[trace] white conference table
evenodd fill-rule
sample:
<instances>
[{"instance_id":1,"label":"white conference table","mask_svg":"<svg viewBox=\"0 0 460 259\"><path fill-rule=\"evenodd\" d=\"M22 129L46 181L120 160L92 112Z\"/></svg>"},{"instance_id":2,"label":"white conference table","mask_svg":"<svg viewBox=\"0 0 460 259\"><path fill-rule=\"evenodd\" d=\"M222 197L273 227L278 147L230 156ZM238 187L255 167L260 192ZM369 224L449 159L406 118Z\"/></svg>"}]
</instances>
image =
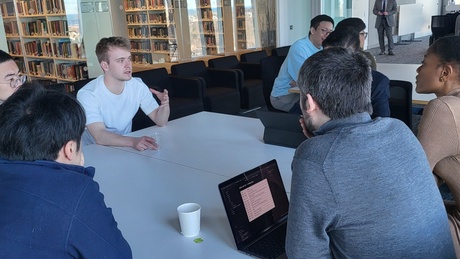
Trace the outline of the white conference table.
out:
<instances>
[{"instance_id":1,"label":"white conference table","mask_svg":"<svg viewBox=\"0 0 460 259\"><path fill-rule=\"evenodd\" d=\"M118 149L186 166L229 177L237 175L273 159L277 160L287 192L290 192L291 172L291 164L295 149L263 143L264 126L259 119L208 112L202 112L168 122L165 127L151 127L134 132L128 135L135 136L148 136L155 132L161 132L160 146L159 150L150 150L140 151L130 148L115 147Z\"/></svg>"},{"instance_id":2,"label":"white conference table","mask_svg":"<svg viewBox=\"0 0 460 259\"><path fill-rule=\"evenodd\" d=\"M247 256L237 251L218 189L218 184L229 178L274 158L278 160L285 186L290 191L291 174L290 167L294 149L264 144L262 140L263 127L258 119L203 112L172 121L165 127L152 127L131 134L139 135L162 131L160 150L139 152L133 149L109 147L93 145L83 147L86 166L96 166L95 180L99 183L101 191L104 195L107 206L112 208L115 219L119 224L119 228L130 245L135 258L247 258ZM188 238L181 235L176 208L180 203L195 202L202 206L201 219L201 233L196 237ZM203 243L196 243L192 240L198 237L203 239Z\"/></svg>"}]
</instances>

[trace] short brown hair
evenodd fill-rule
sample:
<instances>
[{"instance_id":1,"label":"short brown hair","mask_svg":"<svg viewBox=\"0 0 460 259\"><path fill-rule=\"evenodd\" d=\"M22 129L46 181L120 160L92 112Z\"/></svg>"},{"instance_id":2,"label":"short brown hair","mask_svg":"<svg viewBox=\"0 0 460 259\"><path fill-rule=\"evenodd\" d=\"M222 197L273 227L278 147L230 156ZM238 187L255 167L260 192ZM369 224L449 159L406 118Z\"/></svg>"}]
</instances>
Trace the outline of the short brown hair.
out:
<instances>
[{"instance_id":1,"label":"short brown hair","mask_svg":"<svg viewBox=\"0 0 460 259\"><path fill-rule=\"evenodd\" d=\"M99 63L103 61L109 62L108 56L107 54L110 49L110 48L115 47L121 48L130 51L130 43L128 39L123 37L108 37L106 38L102 38L98 43L96 46L96 55L98 59Z\"/></svg>"}]
</instances>

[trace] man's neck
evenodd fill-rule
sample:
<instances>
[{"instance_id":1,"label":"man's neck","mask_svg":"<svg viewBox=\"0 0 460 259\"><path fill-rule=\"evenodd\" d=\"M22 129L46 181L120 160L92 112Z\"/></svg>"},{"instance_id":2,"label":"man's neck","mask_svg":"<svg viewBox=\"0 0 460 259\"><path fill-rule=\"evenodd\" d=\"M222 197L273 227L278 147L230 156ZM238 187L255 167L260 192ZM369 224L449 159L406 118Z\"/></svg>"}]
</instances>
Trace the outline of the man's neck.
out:
<instances>
[{"instance_id":1,"label":"man's neck","mask_svg":"<svg viewBox=\"0 0 460 259\"><path fill-rule=\"evenodd\" d=\"M317 48L320 49L321 47L321 45L318 46L315 44L316 43L311 40L311 33L308 37L308 38L313 45Z\"/></svg>"},{"instance_id":2,"label":"man's neck","mask_svg":"<svg viewBox=\"0 0 460 259\"><path fill-rule=\"evenodd\" d=\"M118 95L122 93L124 89L125 83L125 81L121 81L112 77L106 76L104 76L104 83L107 89L112 93Z\"/></svg>"}]
</instances>

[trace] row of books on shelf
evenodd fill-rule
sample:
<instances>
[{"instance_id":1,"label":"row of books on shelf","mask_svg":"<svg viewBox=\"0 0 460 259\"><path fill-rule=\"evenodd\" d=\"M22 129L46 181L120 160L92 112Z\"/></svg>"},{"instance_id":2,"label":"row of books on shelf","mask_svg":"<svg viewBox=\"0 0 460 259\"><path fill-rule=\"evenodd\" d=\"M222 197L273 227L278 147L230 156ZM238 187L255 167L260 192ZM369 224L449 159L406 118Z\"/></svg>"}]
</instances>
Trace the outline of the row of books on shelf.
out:
<instances>
[{"instance_id":1,"label":"row of books on shelf","mask_svg":"<svg viewBox=\"0 0 460 259\"><path fill-rule=\"evenodd\" d=\"M237 20L237 28L240 29L245 29L246 25L246 21L244 20Z\"/></svg>"},{"instance_id":2,"label":"row of books on shelf","mask_svg":"<svg viewBox=\"0 0 460 259\"><path fill-rule=\"evenodd\" d=\"M17 1L16 6L17 4L17 10L19 15L24 15L24 16L28 15L47 14L52 14L65 13L65 7L64 0L29 0L25 1Z\"/></svg>"},{"instance_id":3,"label":"row of books on shelf","mask_svg":"<svg viewBox=\"0 0 460 259\"><path fill-rule=\"evenodd\" d=\"M148 22L148 17L146 13L139 13L135 14L127 14L126 16L127 24L143 24L141 23L147 24Z\"/></svg>"},{"instance_id":4,"label":"row of books on shelf","mask_svg":"<svg viewBox=\"0 0 460 259\"><path fill-rule=\"evenodd\" d=\"M72 80L78 80L87 79L88 77L88 71L87 64L85 63L74 64L70 63L58 63L60 64L56 64L56 77L61 79Z\"/></svg>"},{"instance_id":5,"label":"row of books on shelf","mask_svg":"<svg viewBox=\"0 0 460 259\"><path fill-rule=\"evenodd\" d=\"M168 37L169 33L168 32L168 27L151 27L150 29L150 33L151 37L157 37L164 38Z\"/></svg>"},{"instance_id":6,"label":"row of books on shelf","mask_svg":"<svg viewBox=\"0 0 460 259\"><path fill-rule=\"evenodd\" d=\"M0 6L0 10L3 18L4 17L15 16L15 11L14 4L11 0L11 2L1 3Z\"/></svg>"},{"instance_id":7,"label":"row of books on shelf","mask_svg":"<svg viewBox=\"0 0 460 259\"><path fill-rule=\"evenodd\" d=\"M169 51L169 43L165 42L153 42L152 46L154 51Z\"/></svg>"},{"instance_id":8,"label":"row of books on shelf","mask_svg":"<svg viewBox=\"0 0 460 259\"><path fill-rule=\"evenodd\" d=\"M50 42L49 41L41 40L36 40L38 41L33 41L24 43L24 46L26 55L30 56L51 57L53 56L52 46Z\"/></svg>"},{"instance_id":9,"label":"row of books on shelf","mask_svg":"<svg viewBox=\"0 0 460 259\"><path fill-rule=\"evenodd\" d=\"M174 22L173 18L173 14L171 13L169 13L168 18L170 19L167 19L166 13L162 12L164 13L149 13L149 22L152 23L163 23L170 22L170 23Z\"/></svg>"},{"instance_id":10,"label":"row of books on shelf","mask_svg":"<svg viewBox=\"0 0 460 259\"><path fill-rule=\"evenodd\" d=\"M71 43L69 39L65 39L53 43L53 48L55 52L55 57L62 58L82 59L86 59L85 53L84 44Z\"/></svg>"},{"instance_id":11,"label":"row of books on shelf","mask_svg":"<svg viewBox=\"0 0 460 259\"><path fill-rule=\"evenodd\" d=\"M150 52L151 50L155 51L159 51L163 52L171 50L170 49L171 44L167 42L161 41L157 41L150 43L150 41L131 41L131 50L133 51L137 51Z\"/></svg>"},{"instance_id":12,"label":"row of books on shelf","mask_svg":"<svg viewBox=\"0 0 460 259\"><path fill-rule=\"evenodd\" d=\"M151 44L149 40L144 40L140 41L130 41L131 45L131 50L136 51L151 51Z\"/></svg>"},{"instance_id":13,"label":"row of books on shelf","mask_svg":"<svg viewBox=\"0 0 460 259\"><path fill-rule=\"evenodd\" d=\"M85 55L84 44L71 43L69 39L63 39L56 42L51 43L47 40L36 40L24 43L25 53L29 56L46 57L65 58L80 59L84 59ZM15 40L11 41L8 41L8 49L10 54L17 55L22 55L22 51L19 40Z\"/></svg>"},{"instance_id":14,"label":"row of books on shelf","mask_svg":"<svg viewBox=\"0 0 460 259\"><path fill-rule=\"evenodd\" d=\"M68 32L68 25L67 20L59 20L57 21L49 21L49 26L51 35L56 36L67 36Z\"/></svg>"},{"instance_id":15,"label":"row of books on shelf","mask_svg":"<svg viewBox=\"0 0 460 259\"><path fill-rule=\"evenodd\" d=\"M216 46L216 37L213 35L205 35L204 37L206 44L206 46Z\"/></svg>"},{"instance_id":16,"label":"row of books on shelf","mask_svg":"<svg viewBox=\"0 0 460 259\"><path fill-rule=\"evenodd\" d=\"M52 60L41 60L39 61L29 61L28 64L29 74L34 76L47 77L55 77L55 66Z\"/></svg>"},{"instance_id":17,"label":"row of books on shelf","mask_svg":"<svg viewBox=\"0 0 460 259\"><path fill-rule=\"evenodd\" d=\"M236 16L239 17L244 17L245 15L245 8L243 7L236 7Z\"/></svg>"},{"instance_id":18,"label":"row of books on shelf","mask_svg":"<svg viewBox=\"0 0 460 259\"><path fill-rule=\"evenodd\" d=\"M214 33L216 30L215 27L215 23L211 21L205 21L207 22L202 22L203 31L206 32L210 33ZM221 28L220 24L217 24L218 29L217 31L222 32L223 32L223 28L221 29L219 28Z\"/></svg>"},{"instance_id":19,"label":"row of books on shelf","mask_svg":"<svg viewBox=\"0 0 460 259\"><path fill-rule=\"evenodd\" d=\"M132 62L134 62L136 64L152 64L153 60L151 55L146 53L137 53L132 55Z\"/></svg>"},{"instance_id":20,"label":"row of books on shelf","mask_svg":"<svg viewBox=\"0 0 460 259\"><path fill-rule=\"evenodd\" d=\"M76 64L72 63L59 63L55 65L51 60L39 60L35 61L29 61L28 64L29 74L33 76L44 77L51 77L66 80L80 80L88 78L88 71L86 63L80 63Z\"/></svg>"},{"instance_id":21,"label":"row of books on shelf","mask_svg":"<svg viewBox=\"0 0 460 259\"><path fill-rule=\"evenodd\" d=\"M213 19L213 13L211 9L204 9L202 10L201 11L201 18L204 19Z\"/></svg>"},{"instance_id":22,"label":"row of books on shelf","mask_svg":"<svg viewBox=\"0 0 460 259\"><path fill-rule=\"evenodd\" d=\"M238 32L237 35L237 40L240 41L246 41L246 33L242 32Z\"/></svg>"},{"instance_id":23,"label":"row of books on shelf","mask_svg":"<svg viewBox=\"0 0 460 259\"><path fill-rule=\"evenodd\" d=\"M151 13L147 15L146 13L128 14L127 13L126 18L127 24L139 24L158 23L165 23L170 22L168 23L173 23L173 14L170 14L168 20L166 13L162 12L164 13Z\"/></svg>"},{"instance_id":24,"label":"row of books on shelf","mask_svg":"<svg viewBox=\"0 0 460 259\"><path fill-rule=\"evenodd\" d=\"M22 25L23 35L30 36L41 36L48 35L48 28L46 19L37 19L37 20L30 22L22 22Z\"/></svg>"},{"instance_id":25,"label":"row of books on shelf","mask_svg":"<svg viewBox=\"0 0 460 259\"><path fill-rule=\"evenodd\" d=\"M66 20L50 21L48 22L44 19L37 19L36 21L30 22L22 22L21 24L24 36L46 36L44 37L53 36L67 36L68 32L68 24ZM48 25L49 22L49 27Z\"/></svg>"},{"instance_id":26,"label":"row of books on shelf","mask_svg":"<svg viewBox=\"0 0 460 259\"><path fill-rule=\"evenodd\" d=\"M164 8L165 6L165 1L163 0L125 0L124 3L125 10L145 9L153 9ZM172 8L172 3L170 0L170 5Z\"/></svg>"},{"instance_id":27,"label":"row of books on shelf","mask_svg":"<svg viewBox=\"0 0 460 259\"><path fill-rule=\"evenodd\" d=\"M144 27L128 28L128 36L131 38L150 38L148 37L162 38L175 37L175 30L173 26L170 27L150 27L150 31L147 27Z\"/></svg>"},{"instance_id":28,"label":"row of books on shelf","mask_svg":"<svg viewBox=\"0 0 460 259\"><path fill-rule=\"evenodd\" d=\"M4 21L4 26L5 34L8 36L19 36L18 26L17 21Z\"/></svg>"},{"instance_id":29,"label":"row of books on shelf","mask_svg":"<svg viewBox=\"0 0 460 259\"><path fill-rule=\"evenodd\" d=\"M8 49L9 53L13 55L22 55L21 41L19 40L9 40L11 41L7 41Z\"/></svg>"}]
</instances>

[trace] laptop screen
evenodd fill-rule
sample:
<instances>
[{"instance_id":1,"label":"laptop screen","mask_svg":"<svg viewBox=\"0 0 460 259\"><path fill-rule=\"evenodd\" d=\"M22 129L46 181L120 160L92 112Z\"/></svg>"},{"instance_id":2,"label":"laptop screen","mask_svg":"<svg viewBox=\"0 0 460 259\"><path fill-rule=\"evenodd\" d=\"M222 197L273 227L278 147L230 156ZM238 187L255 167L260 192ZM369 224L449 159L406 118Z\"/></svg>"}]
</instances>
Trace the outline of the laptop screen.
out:
<instances>
[{"instance_id":1,"label":"laptop screen","mask_svg":"<svg viewBox=\"0 0 460 259\"><path fill-rule=\"evenodd\" d=\"M272 160L266 163L237 176L220 184L219 188L223 202L228 218L237 246L243 242L250 240L255 237L259 237L261 233L269 229L274 226L288 214L289 204L285 190L276 160Z\"/></svg>"}]
</instances>

